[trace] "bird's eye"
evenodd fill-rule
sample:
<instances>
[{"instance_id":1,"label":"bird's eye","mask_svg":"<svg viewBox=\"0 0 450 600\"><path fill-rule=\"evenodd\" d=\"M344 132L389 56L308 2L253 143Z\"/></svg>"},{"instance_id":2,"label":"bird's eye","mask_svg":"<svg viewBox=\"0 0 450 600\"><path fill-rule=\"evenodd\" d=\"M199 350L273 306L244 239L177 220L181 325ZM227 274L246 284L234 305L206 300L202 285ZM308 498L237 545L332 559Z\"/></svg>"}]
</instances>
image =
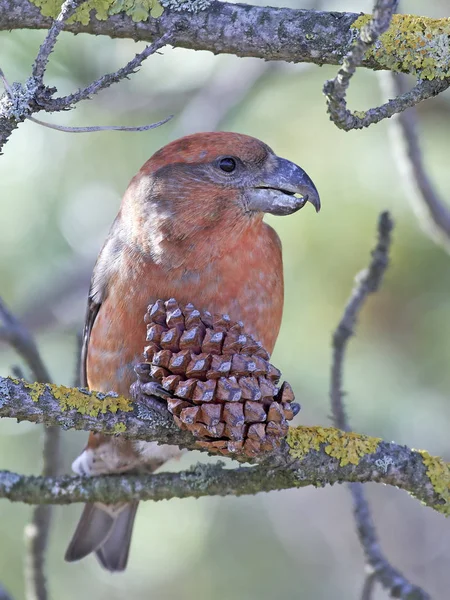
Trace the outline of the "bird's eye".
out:
<instances>
[{"instance_id":1,"label":"bird's eye","mask_svg":"<svg viewBox=\"0 0 450 600\"><path fill-rule=\"evenodd\" d=\"M218 164L220 169L225 172L229 173L233 172L236 168L236 161L234 158L230 157L225 157L221 159L220 159Z\"/></svg>"}]
</instances>

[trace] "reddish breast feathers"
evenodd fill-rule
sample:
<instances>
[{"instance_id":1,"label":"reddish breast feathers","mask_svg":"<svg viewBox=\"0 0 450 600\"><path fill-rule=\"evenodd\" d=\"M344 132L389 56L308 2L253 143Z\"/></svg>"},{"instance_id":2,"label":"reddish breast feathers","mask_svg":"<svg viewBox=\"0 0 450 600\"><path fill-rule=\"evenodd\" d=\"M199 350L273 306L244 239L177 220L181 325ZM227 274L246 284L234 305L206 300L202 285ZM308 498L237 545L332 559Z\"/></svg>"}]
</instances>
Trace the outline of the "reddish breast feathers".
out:
<instances>
[{"instance_id":1,"label":"reddish breast feathers","mask_svg":"<svg viewBox=\"0 0 450 600\"><path fill-rule=\"evenodd\" d=\"M183 265L168 271L150 259L138 258L127 246L123 246L120 267L111 274L106 297L101 306L92 330L87 357L87 371L89 388L105 392L113 390L127 396L130 385L135 379L133 365L140 360L145 344L145 328L143 317L149 304L158 298L167 299L174 296L181 303L192 302L200 309L229 314L233 320L242 320L247 330L263 343L268 352L272 352L280 327L283 305L283 283L281 249L278 237L272 228L258 220L241 234L234 245L205 265L197 263L196 256L187 256Z\"/></svg>"}]
</instances>

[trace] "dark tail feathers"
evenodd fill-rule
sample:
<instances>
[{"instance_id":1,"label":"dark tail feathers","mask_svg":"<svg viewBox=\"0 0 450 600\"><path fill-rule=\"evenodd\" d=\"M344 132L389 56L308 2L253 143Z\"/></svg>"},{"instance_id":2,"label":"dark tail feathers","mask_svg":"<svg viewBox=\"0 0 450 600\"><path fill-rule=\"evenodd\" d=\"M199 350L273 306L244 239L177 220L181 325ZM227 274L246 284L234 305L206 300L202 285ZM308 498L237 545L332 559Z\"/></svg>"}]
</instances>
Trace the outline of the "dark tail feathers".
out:
<instances>
[{"instance_id":1,"label":"dark tail feathers","mask_svg":"<svg viewBox=\"0 0 450 600\"><path fill-rule=\"evenodd\" d=\"M99 561L104 568L112 572L122 571L126 568L128 557L134 520L139 502L133 502L117 508L117 513L111 507L107 507L101 504L86 504L75 532L66 552L65 560L70 562L79 560L91 553L95 552Z\"/></svg>"}]
</instances>

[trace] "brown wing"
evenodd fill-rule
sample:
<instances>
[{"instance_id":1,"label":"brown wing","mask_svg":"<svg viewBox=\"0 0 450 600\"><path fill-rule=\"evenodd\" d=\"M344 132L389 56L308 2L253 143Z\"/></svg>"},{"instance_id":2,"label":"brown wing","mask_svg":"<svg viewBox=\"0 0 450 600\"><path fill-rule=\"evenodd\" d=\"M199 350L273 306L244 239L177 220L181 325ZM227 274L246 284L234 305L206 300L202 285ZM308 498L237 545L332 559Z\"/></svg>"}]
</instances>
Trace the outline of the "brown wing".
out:
<instances>
[{"instance_id":1,"label":"brown wing","mask_svg":"<svg viewBox=\"0 0 450 600\"><path fill-rule=\"evenodd\" d=\"M88 387L87 374L87 354L91 331L97 315L102 304L97 302L96 303L89 292L88 303L82 340L80 368L80 382L82 387Z\"/></svg>"},{"instance_id":2,"label":"brown wing","mask_svg":"<svg viewBox=\"0 0 450 600\"><path fill-rule=\"evenodd\" d=\"M119 228L118 224L120 216L119 213L112 226L107 239L100 253L94 268L88 297L88 301L82 340L80 367L80 378L81 386L88 387L87 372L87 356L91 333L97 316L104 300L107 296L108 286L111 274L116 267L117 262L116 259L120 252L122 245L119 235Z\"/></svg>"}]
</instances>

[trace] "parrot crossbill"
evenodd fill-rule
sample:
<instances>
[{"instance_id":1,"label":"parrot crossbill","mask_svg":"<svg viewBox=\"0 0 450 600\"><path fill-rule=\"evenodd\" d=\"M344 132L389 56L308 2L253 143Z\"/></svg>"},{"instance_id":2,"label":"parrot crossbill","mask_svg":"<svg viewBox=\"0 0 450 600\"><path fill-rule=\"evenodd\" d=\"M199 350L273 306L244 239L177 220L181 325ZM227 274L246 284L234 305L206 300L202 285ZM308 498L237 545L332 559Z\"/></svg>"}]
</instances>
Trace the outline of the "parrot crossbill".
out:
<instances>
[{"instance_id":1,"label":"parrot crossbill","mask_svg":"<svg viewBox=\"0 0 450 600\"><path fill-rule=\"evenodd\" d=\"M275 155L269 147L257 139L242 134L217 132L194 134L172 142L154 154L131 181L123 198L121 207L95 265L89 294L82 352L82 384L94 390L129 395L130 386L136 378L134 367L141 360L145 338L144 315L148 305L158 299L176 298L179 303L194 303L198 309L228 315L234 320L243 322L247 331L261 341L266 350L271 354L279 331L283 306L283 278L281 244L276 232L262 220L265 213L289 216L310 201L318 212L320 205L319 195L312 181L299 166ZM112 572L125 570L138 502L117 505L87 504L66 553L65 560L76 561L95 551L102 566ZM136 471L153 472L169 459L181 453L176 447L91 433L86 448L71 467L79 475L95 475Z\"/></svg>"}]
</instances>

